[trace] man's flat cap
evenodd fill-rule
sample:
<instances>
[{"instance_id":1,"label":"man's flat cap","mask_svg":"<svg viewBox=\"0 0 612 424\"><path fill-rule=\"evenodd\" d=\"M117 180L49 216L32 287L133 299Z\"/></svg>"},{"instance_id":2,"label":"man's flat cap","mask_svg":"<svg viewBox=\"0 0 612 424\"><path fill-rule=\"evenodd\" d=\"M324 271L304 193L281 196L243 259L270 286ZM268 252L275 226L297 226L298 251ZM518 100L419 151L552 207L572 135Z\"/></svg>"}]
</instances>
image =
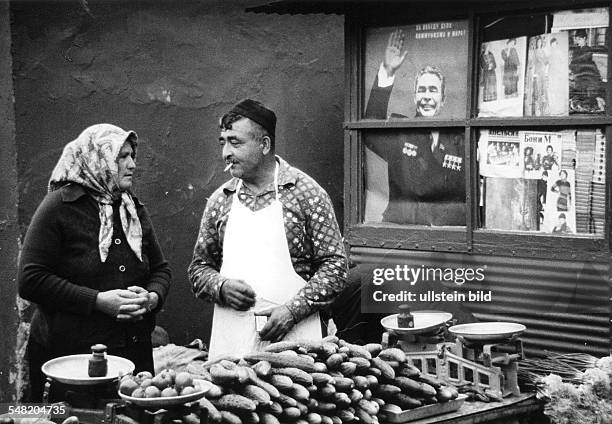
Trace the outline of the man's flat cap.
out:
<instances>
[{"instance_id":1,"label":"man's flat cap","mask_svg":"<svg viewBox=\"0 0 612 424\"><path fill-rule=\"evenodd\" d=\"M275 136L276 117L275 113L259 102L251 99L245 99L234 105L230 112L241 115L252 120L262 126L271 136Z\"/></svg>"}]
</instances>

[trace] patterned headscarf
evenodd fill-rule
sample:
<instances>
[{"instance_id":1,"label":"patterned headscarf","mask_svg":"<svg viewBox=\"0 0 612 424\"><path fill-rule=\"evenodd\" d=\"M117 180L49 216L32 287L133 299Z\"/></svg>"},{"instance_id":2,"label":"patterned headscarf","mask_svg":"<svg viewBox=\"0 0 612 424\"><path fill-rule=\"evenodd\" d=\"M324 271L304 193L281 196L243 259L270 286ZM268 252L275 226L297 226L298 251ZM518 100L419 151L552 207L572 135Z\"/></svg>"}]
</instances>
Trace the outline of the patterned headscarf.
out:
<instances>
[{"instance_id":1,"label":"patterned headscarf","mask_svg":"<svg viewBox=\"0 0 612 424\"><path fill-rule=\"evenodd\" d=\"M118 164L117 159L120 151L126 141L130 142L135 154L137 142L137 134L132 131L126 131L116 126L108 124L98 124L87 128L77 138L66 145L60 158L51 175L49 182L49 191L53 191L70 182L78 183L87 189L94 199L98 202L100 223L99 238L99 250L101 261L106 262L113 235L113 203L120 195L121 201L119 210L122 227L129 245L138 258L142 261L142 230L133 198L128 191L120 192L117 181L118 171Z\"/></svg>"}]
</instances>

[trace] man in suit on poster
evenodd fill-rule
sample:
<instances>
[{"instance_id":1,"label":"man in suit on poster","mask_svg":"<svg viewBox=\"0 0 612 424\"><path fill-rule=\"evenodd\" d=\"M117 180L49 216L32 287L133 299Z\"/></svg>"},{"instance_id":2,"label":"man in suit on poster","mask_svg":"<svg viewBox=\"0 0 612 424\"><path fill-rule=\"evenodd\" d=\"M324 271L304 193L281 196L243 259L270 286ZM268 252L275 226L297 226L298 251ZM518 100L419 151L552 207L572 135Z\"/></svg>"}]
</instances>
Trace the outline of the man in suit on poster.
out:
<instances>
[{"instance_id":1,"label":"man in suit on poster","mask_svg":"<svg viewBox=\"0 0 612 424\"><path fill-rule=\"evenodd\" d=\"M465 225L464 131L458 130L421 129L404 131L398 136L387 137L379 142L369 143L368 147L388 162L389 201L383 216L383 221L404 224L435 225ZM380 321L386 314L366 314L361 311L362 288L371 285L372 269L381 264L360 264L349 271L347 288L341 292L331 306L331 312L338 329L338 336L355 343L379 342L383 331ZM408 118L406 114L394 113L388 114L388 106L395 80L395 74L408 56L404 48L405 34L399 28L390 35L380 67L371 90L364 117L373 119ZM417 73L414 83L414 98L407 101L407 105L414 105L414 118L432 118L438 116L445 100L445 77L436 66L425 66ZM476 322L471 312L458 303L434 302L427 304L420 302L418 308L448 311L461 323ZM444 287L439 281L429 281L413 287L414 292L443 291Z\"/></svg>"},{"instance_id":2,"label":"man in suit on poster","mask_svg":"<svg viewBox=\"0 0 612 424\"><path fill-rule=\"evenodd\" d=\"M386 48L382 64L381 64L371 91L365 114L366 118L387 119L387 108L395 80L395 75L407 57L407 53L404 49L405 39L405 33L398 29L391 34ZM415 106L415 117L433 117L438 115L444 103L445 89L445 80L441 71L436 66L424 66L417 74L415 80L414 102ZM391 113L389 117L394 118L406 118L409 116L398 113Z\"/></svg>"},{"instance_id":3,"label":"man in suit on poster","mask_svg":"<svg viewBox=\"0 0 612 424\"><path fill-rule=\"evenodd\" d=\"M389 188L389 203L383 215L383 221L404 224L435 225L465 225L464 139L464 130L446 130L442 131L434 130L412 130L385 142L368 145L373 151L388 162ZM404 48L405 33L398 28L390 35L379 71L373 85L365 113L365 118L386 119L388 115L388 106L397 71L406 59L407 53ZM415 79L413 104L416 118L438 116L445 99L445 79L438 67L427 65L418 72ZM404 114L391 113L390 118L408 118Z\"/></svg>"}]
</instances>

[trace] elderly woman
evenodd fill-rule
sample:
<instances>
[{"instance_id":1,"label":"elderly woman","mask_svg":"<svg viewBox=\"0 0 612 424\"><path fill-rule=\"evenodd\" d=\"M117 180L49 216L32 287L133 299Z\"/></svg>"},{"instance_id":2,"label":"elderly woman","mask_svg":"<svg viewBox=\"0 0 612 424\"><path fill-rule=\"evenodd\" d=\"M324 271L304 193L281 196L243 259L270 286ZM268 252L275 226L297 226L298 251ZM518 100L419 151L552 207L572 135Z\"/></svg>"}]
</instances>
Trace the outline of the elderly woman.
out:
<instances>
[{"instance_id":1,"label":"elderly woman","mask_svg":"<svg viewBox=\"0 0 612 424\"><path fill-rule=\"evenodd\" d=\"M90 352L90 346L99 342L108 346L108 353L130 359L136 366L136 371L153 371L151 336L155 323L155 314L161 307L169 289L171 273L155 235L149 215L142 204L131 192L135 166L137 134L109 124L98 124L85 129L77 139L66 145L49 181L49 191L33 216L24 241L19 268L19 295L38 305L32 320L28 349L32 401L40 400L44 383L41 366L47 360L66 355Z\"/></svg>"}]
</instances>

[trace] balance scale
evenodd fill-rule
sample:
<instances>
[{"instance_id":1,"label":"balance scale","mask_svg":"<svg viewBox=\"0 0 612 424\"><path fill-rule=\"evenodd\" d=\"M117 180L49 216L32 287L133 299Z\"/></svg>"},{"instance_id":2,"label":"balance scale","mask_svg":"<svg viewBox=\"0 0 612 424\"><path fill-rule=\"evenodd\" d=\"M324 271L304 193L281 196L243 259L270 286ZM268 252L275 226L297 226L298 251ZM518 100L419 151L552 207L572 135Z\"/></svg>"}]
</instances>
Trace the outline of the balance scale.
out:
<instances>
[{"instance_id":1,"label":"balance scale","mask_svg":"<svg viewBox=\"0 0 612 424\"><path fill-rule=\"evenodd\" d=\"M46 377L43 396L43 404L49 404L52 384L61 383L71 388L64 393L66 398L59 404L64 404L67 408L68 415L77 415L82 424L170 424L175 422L190 413L201 412L196 396L179 402L174 399L190 397L186 396L168 398L136 399L132 401L117 398L117 384L121 376L133 373L135 366L132 362L125 358L111 355L106 355L108 367L107 375L103 377L88 377L88 361L92 354L80 354L60 357L51 360L42 365L42 370ZM206 414L200 413L200 423L204 424L208 421ZM113 398L108 397L110 386Z\"/></svg>"},{"instance_id":2,"label":"balance scale","mask_svg":"<svg viewBox=\"0 0 612 424\"><path fill-rule=\"evenodd\" d=\"M380 321L385 330L381 343L386 347L398 347L402 349L412 364L428 375L456 386L470 384L500 398L520 394L517 375L518 361L524 358L522 342L519 337L526 329L524 325L508 322L484 322L468 324L452 325L452 314L440 311L411 311L414 318L414 328L397 327L397 314L389 315Z\"/></svg>"}]
</instances>

